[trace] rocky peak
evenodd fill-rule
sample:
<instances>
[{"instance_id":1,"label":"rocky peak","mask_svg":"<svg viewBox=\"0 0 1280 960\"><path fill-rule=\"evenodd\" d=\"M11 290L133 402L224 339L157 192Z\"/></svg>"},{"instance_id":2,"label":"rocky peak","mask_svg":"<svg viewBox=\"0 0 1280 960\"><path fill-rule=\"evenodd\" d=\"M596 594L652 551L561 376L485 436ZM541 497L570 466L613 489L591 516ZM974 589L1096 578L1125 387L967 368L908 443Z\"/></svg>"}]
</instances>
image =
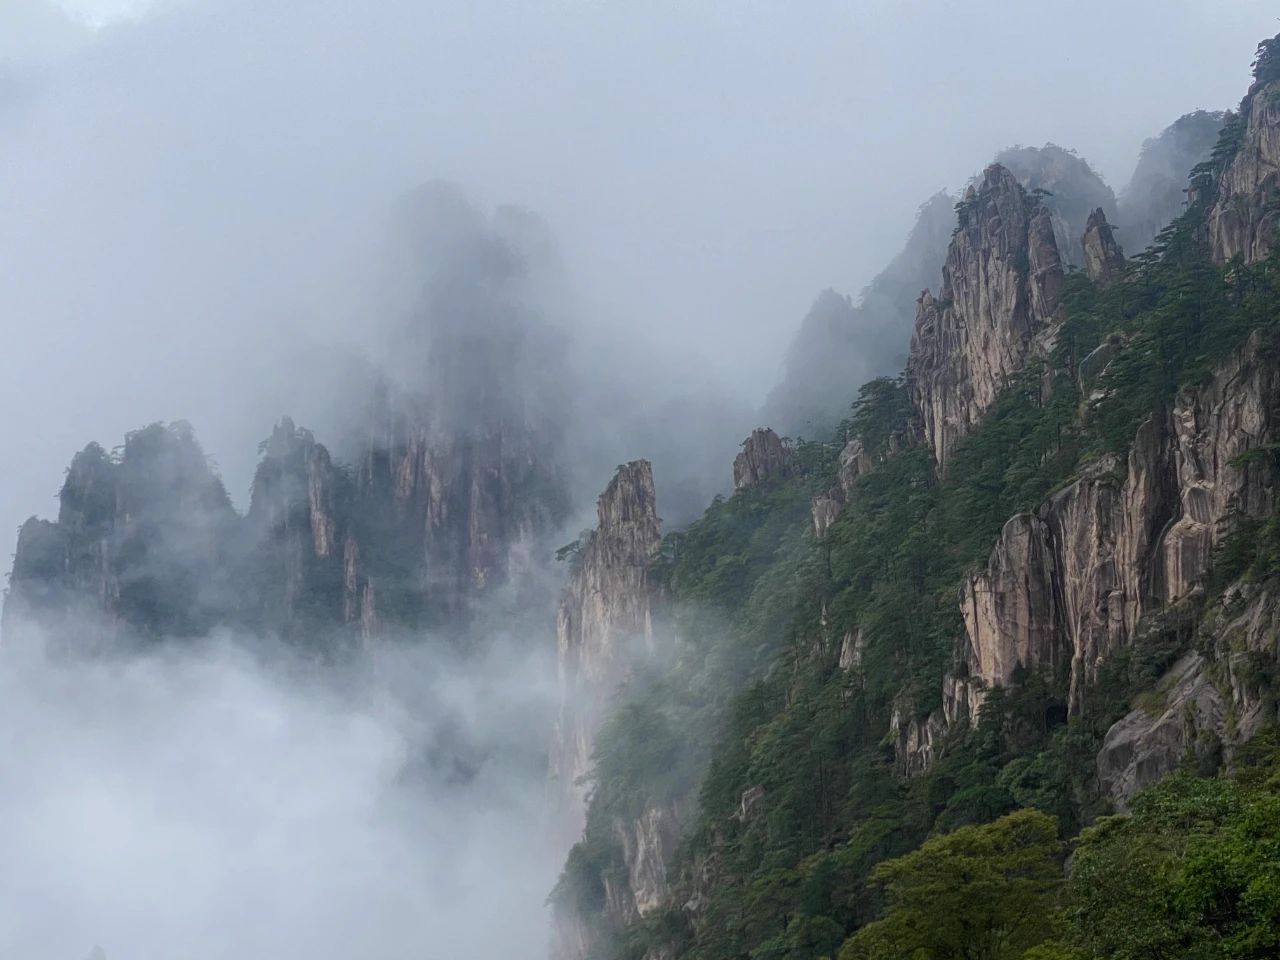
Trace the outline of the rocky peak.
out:
<instances>
[{"instance_id":1,"label":"rocky peak","mask_svg":"<svg viewBox=\"0 0 1280 960\"><path fill-rule=\"evenodd\" d=\"M1113 216L1116 210L1116 199L1112 191L1087 161L1072 151L1048 142L1043 147L1015 147L1002 151L996 158L995 162L1009 169L1027 191L1039 197L1040 202L1049 212L1058 249L1064 263L1080 268L1085 263L1081 240L1088 218L1093 210L1101 208Z\"/></svg>"},{"instance_id":2,"label":"rocky peak","mask_svg":"<svg viewBox=\"0 0 1280 960\"><path fill-rule=\"evenodd\" d=\"M597 502L598 526L568 551L572 569L560 602L557 620L557 646L561 697L551 760L554 797L568 838L577 837L585 814L580 779L587 773L595 738L607 712L608 702L636 660L653 654L657 639L655 621L662 618L665 601L660 585L651 578L651 569L661 550L661 537L651 465L644 459L621 465Z\"/></svg>"},{"instance_id":3,"label":"rocky peak","mask_svg":"<svg viewBox=\"0 0 1280 960\"><path fill-rule=\"evenodd\" d=\"M921 414L925 436L942 471L956 442L971 430L1010 378L1022 369L1036 348L1037 337L1046 333L1056 320L1064 277L1050 212L1023 188L1016 177L1002 165L993 164L957 207L959 221L943 269L942 286L936 298L926 290L920 298L907 372L916 405Z\"/></svg>"},{"instance_id":4,"label":"rocky peak","mask_svg":"<svg viewBox=\"0 0 1280 960\"><path fill-rule=\"evenodd\" d=\"M223 485L211 468L188 423L154 424L127 435L123 447L113 454L92 443L74 457L61 490L58 523L29 519L20 534L6 607L6 623L21 615L36 618L56 633L65 626L66 645L88 648L123 636L190 636L205 632L234 600L227 561L237 518Z\"/></svg>"},{"instance_id":5,"label":"rocky peak","mask_svg":"<svg viewBox=\"0 0 1280 960\"><path fill-rule=\"evenodd\" d=\"M1088 277L1097 284L1107 285L1119 276L1124 267L1125 261L1123 253L1115 238L1111 227L1102 208L1097 208L1090 214L1083 237L1082 244L1084 259L1084 268Z\"/></svg>"},{"instance_id":6,"label":"rocky peak","mask_svg":"<svg viewBox=\"0 0 1280 960\"><path fill-rule=\"evenodd\" d=\"M1255 67L1255 81L1241 103L1238 115L1229 119L1215 152L1225 163L1217 177L1214 200L1207 217L1208 233L1212 256L1221 263L1238 256L1250 263L1264 259L1269 255L1280 218L1280 206L1275 202L1280 194L1280 68L1276 67L1280 59L1280 36L1261 45Z\"/></svg>"},{"instance_id":7,"label":"rocky peak","mask_svg":"<svg viewBox=\"0 0 1280 960\"><path fill-rule=\"evenodd\" d=\"M775 477L784 477L793 470L794 453L790 446L785 442L770 428L756 428L743 443L741 452L735 457L733 468L735 490L743 490Z\"/></svg>"}]
</instances>

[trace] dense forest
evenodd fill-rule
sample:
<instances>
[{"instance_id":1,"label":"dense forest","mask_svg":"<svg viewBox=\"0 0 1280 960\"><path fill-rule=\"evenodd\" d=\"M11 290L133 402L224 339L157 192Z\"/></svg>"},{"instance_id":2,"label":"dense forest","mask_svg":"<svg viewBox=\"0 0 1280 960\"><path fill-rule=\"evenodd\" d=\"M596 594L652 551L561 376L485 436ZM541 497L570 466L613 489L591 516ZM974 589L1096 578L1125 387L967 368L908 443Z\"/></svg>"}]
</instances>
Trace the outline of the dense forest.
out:
<instances>
[{"instance_id":1,"label":"dense forest","mask_svg":"<svg viewBox=\"0 0 1280 960\"><path fill-rule=\"evenodd\" d=\"M663 654L636 662L593 748L586 827L552 896L573 953L600 959L1023 958L1027 960L1274 957L1280 954L1280 745L1275 724L1280 662L1269 599L1280 571L1280 524L1273 497L1280 443L1258 422L1180 424L1202 407L1219 415L1257 369L1274 368L1280 352L1280 255L1231 247L1225 225L1246 203L1238 188L1280 94L1280 37L1260 44L1250 94L1225 123L1210 156L1190 171L1183 213L1132 259L1121 258L1100 211L1089 227L1104 253L1098 269L1063 269L1047 324L1027 335L1025 360L946 453L945 471L922 431L920 369L866 383L831 441L790 441L775 468L716 502L689 528L667 534L651 568L674 612L675 632ZM1117 501L1146 482L1151 536L1167 545L1193 523L1206 557L1190 562L1189 539L1143 568L1128 617L1125 640L1083 658L1072 593L1094 570L1075 576L1064 514L1089 493L1092 530L1116 579L1124 579L1123 537L1105 530L1101 493ZM984 186L957 203L953 251L992 241L985 210L1024 204L1033 260L1038 211L1073 209L1046 189L999 196ZM1206 483L1185 494L1186 460L1214 429L1231 431L1241 450L1208 469L1240 480L1220 512L1195 508ZM978 677L983 597L1029 639L995 684ZM646 823L659 818L680 825L658 881L642 862ZM1133 764L1126 753L1149 746L1122 738L1158 718L1172 745ZM963 257L955 257L936 314L964 310ZM1274 172L1255 178L1256 224L1274 216ZM1172 447L1173 473L1143 482L1147 451ZM1042 273L1024 252L1015 267L1034 301ZM1280 402L1268 373L1256 402L1268 424ZM1116 525L1133 524L1143 508L1130 498L1117 506ZM1120 601L1121 588L1109 583L1098 610ZM1039 528L1053 555L1037 570ZM1009 614L1015 592L1031 590L1031 602ZM1241 618L1257 627L1245 642Z\"/></svg>"}]
</instances>

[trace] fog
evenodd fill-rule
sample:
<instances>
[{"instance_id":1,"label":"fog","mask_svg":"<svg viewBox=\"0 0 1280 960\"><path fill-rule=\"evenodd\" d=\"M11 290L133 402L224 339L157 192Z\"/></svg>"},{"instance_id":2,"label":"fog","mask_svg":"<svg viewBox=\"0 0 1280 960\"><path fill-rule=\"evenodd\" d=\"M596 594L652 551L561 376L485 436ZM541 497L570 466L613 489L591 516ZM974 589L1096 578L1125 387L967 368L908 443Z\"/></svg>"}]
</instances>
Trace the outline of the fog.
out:
<instances>
[{"instance_id":1,"label":"fog","mask_svg":"<svg viewBox=\"0 0 1280 960\"><path fill-rule=\"evenodd\" d=\"M93 19L138 9L73 43L34 12L43 0L0 4L0 50L17 85L0 106L0 312L7 335L0 361L0 391L13 457L0 490L1 530L46 507L71 451L159 418L191 420L241 503L259 441L283 412L324 434L335 342L364 342L378 333L377 280L392 212L405 193L430 178L456 181L484 208L511 201L542 216L560 245L577 314L589 328L620 333L600 357L601 376L635 378L655 407L690 386L750 410L769 392L790 336L820 289L856 292L899 248L919 203L941 188L955 188L1006 145L1052 141L1077 148L1119 189L1144 141L1188 109L1231 106L1246 85L1251 49L1275 24L1264 2L1086 2L1042 25L995 5L930 2L789 5L721 2L630 5L560 0L544 4L206 0L152 4L68 2L65 7Z\"/></svg>"},{"instance_id":2,"label":"fog","mask_svg":"<svg viewBox=\"0 0 1280 960\"><path fill-rule=\"evenodd\" d=\"M542 846L539 775L512 759L532 755L550 703L549 672L527 644L498 643L490 656L464 666L421 649L392 648L334 671L282 656L265 660L225 634L200 645L119 661L48 660L37 633L15 628L0 649L0 894L0 956L84 960L96 944L109 960L223 960L252 957L310 960L536 956L546 941L543 901L556 876L556 852ZM458 774L460 744L485 762Z\"/></svg>"},{"instance_id":3,"label":"fog","mask_svg":"<svg viewBox=\"0 0 1280 960\"><path fill-rule=\"evenodd\" d=\"M616 462L652 457L664 519L680 524L729 481L731 455L777 381L789 341L820 290L856 293L901 249L919 205L940 190L955 190L1006 146L1052 141L1075 149L1121 191L1144 142L1188 110L1232 107L1247 85L1253 46L1277 27L1263 0L1091 0L1034 16L1001 3L891 0L795 5L736 0L427 3L408 0L2 0L0 7L0 393L6 453L0 480L0 556L25 516L53 513L61 474L75 450L157 420L189 420L243 511L260 442L286 413L339 451L372 376L433 376L463 430L481 372L462 362L438 369L403 346L405 306L422 284L456 280L458 236L475 238L491 263L494 235L535 251L517 289L565 353L503 388L524 397L552 384L563 405L575 534ZM99 944L107 958L537 957L547 936L543 903L564 852L543 847L544 751L551 710L551 629L514 632L487 621L473 657L452 659L425 639L368 650L342 668L322 667L229 634L128 659L49 661L35 628L8 623L0 656L0 956L82 960ZM449 239L404 231L424 184L457 205Z\"/></svg>"}]
</instances>

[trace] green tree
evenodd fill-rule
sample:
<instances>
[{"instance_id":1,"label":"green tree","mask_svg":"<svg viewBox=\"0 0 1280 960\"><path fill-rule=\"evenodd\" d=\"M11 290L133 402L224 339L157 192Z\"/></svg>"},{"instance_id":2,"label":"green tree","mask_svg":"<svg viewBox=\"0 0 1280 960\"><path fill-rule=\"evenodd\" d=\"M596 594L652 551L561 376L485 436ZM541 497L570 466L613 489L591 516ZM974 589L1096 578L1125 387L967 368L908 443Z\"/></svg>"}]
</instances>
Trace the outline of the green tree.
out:
<instances>
[{"instance_id":1,"label":"green tree","mask_svg":"<svg viewBox=\"0 0 1280 960\"><path fill-rule=\"evenodd\" d=\"M849 938L838 953L841 960L1015 960L1053 933L1053 898L1061 882L1061 847L1054 818L1035 810L1020 810L984 826L965 827L931 839L909 855L879 864L871 878L884 886L888 904L884 914Z\"/></svg>"}]
</instances>

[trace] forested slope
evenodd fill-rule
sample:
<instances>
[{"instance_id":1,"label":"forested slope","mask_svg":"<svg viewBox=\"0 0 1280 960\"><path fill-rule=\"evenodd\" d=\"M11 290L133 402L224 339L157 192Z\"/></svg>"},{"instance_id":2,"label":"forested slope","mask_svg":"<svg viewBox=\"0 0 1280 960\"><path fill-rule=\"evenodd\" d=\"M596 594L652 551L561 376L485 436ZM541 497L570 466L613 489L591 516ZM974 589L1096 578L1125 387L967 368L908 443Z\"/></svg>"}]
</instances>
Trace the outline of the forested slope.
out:
<instances>
[{"instance_id":1,"label":"forested slope","mask_svg":"<svg viewBox=\"0 0 1280 960\"><path fill-rule=\"evenodd\" d=\"M1274 737L1280 650L1275 599L1280 547L1274 495L1280 445L1280 263L1272 252L1280 161L1280 37L1260 45L1254 83L1208 160L1191 171L1187 210L1144 251L1124 260L1102 210L1089 217L1074 272L1047 201L997 164L961 200L940 289L921 298L906 375L865 384L835 442L787 444L760 430L744 445L738 490L648 553L646 597L668 607L675 627L613 672L615 710L594 739L586 826L554 894L561 957L739 958L982 957L1016 958L1275 957L1280 929L1280 758Z\"/></svg>"}]
</instances>

